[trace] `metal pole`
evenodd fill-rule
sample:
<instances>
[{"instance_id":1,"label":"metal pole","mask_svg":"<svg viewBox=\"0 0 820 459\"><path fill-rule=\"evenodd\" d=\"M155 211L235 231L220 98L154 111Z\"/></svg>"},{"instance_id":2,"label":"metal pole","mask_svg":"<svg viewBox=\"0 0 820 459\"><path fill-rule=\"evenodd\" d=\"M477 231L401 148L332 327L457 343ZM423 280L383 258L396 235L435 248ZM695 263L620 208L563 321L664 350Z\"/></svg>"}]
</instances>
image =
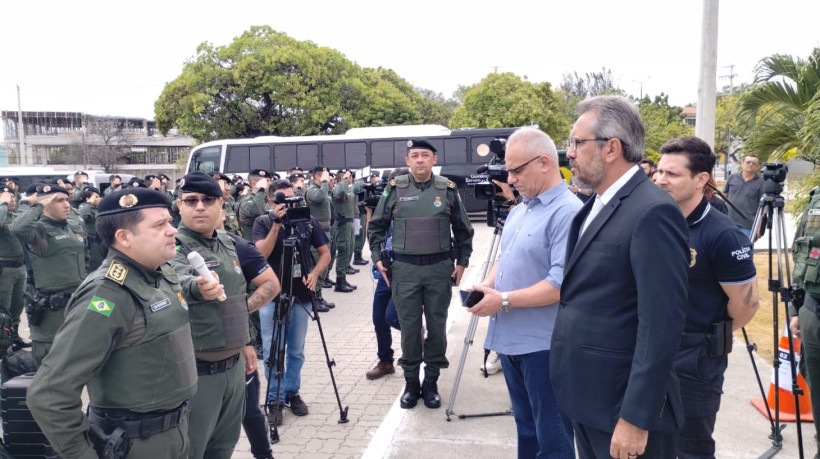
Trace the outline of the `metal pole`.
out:
<instances>
[{"instance_id":1,"label":"metal pole","mask_svg":"<svg viewBox=\"0 0 820 459\"><path fill-rule=\"evenodd\" d=\"M696 136L700 138L714 149L715 125L716 95L717 38L718 34L718 22L719 0L703 0L703 7L699 86L698 93L696 127Z\"/></svg>"},{"instance_id":2,"label":"metal pole","mask_svg":"<svg viewBox=\"0 0 820 459\"><path fill-rule=\"evenodd\" d=\"M18 108L18 140L20 161L20 165L23 166L27 165L28 162L27 157L27 152L25 136L25 130L23 121L23 117L21 105L20 88L17 84Z\"/></svg>"}]
</instances>

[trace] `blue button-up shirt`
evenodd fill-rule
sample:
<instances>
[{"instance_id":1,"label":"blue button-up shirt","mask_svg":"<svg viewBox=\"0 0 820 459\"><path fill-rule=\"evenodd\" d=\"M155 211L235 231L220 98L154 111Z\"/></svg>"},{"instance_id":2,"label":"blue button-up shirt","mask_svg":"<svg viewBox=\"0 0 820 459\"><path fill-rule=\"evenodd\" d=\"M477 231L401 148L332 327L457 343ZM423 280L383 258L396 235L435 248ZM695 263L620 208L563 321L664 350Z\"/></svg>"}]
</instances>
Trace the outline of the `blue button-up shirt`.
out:
<instances>
[{"instance_id":1,"label":"blue button-up shirt","mask_svg":"<svg viewBox=\"0 0 820 459\"><path fill-rule=\"evenodd\" d=\"M572 219L582 207L581 201L562 182L534 198L525 201L510 212L503 229L494 288L499 291L511 291L529 287L544 280L559 290L563 279L567 238ZM508 355L520 355L549 349L558 307L554 304L534 307L517 307L508 312L501 312L492 316L485 342L485 347Z\"/></svg>"}]
</instances>

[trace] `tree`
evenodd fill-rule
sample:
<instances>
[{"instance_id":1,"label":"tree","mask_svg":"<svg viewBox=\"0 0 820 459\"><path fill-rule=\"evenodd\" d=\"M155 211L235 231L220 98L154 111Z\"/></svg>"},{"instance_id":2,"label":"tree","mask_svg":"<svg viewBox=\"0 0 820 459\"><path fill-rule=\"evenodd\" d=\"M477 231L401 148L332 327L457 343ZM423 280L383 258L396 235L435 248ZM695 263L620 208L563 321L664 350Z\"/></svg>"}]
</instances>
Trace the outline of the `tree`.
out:
<instances>
[{"instance_id":1,"label":"tree","mask_svg":"<svg viewBox=\"0 0 820 459\"><path fill-rule=\"evenodd\" d=\"M131 143L124 131L124 119L101 117L86 118L87 140L85 146L85 159L82 163L91 164L99 164L107 173L111 173L116 165L126 162L127 153L129 152Z\"/></svg>"},{"instance_id":2,"label":"tree","mask_svg":"<svg viewBox=\"0 0 820 459\"><path fill-rule=\"evenodd\" d=\"M805 60L788 55L775 54L762 59L756 68L754 84L740 97L736 118L740 132L745 138L745 152L765 160L786 160L796 157L810 161L816 165L820 164L820 102L820 48L815 48L809 58Z\"/></svg>"},{"instance_id":3,"label":"tree","mask_svg":"<svg viewBox=\"0 0 820 459\"><path fill-rule=\"evenodd\" d=\"M423 124L437 124L447 126L460 103L454 99L445 100L442 94L431 90L417 87L415 91L419 94L420 98L417 105Z\"/></svg>"},{"instance_id":4,"label":"tree","mask_svg":"<svg viewBox=\"0 0 820 459\"><path fill-rule=\"evenodd\" d=\"M667 141L673 138L694 135L693 127L685 123L681 108L668 105L668 96L662 93L651 101L648 95L639 101L639 107L640 115L645 127L645 137L644 142L645 156L654 160L658 160L660 147Z\"/></svg>"},{"instance_id":5,"label":"tree","mask_svg":"<svg viewBox=\"0 0 820 459\"><path fill-rule=\"evenodd\" d=\"M725 154L734 153L734 151L730 151L730 141L736 138L738 130L736 120L737 106L739 95L719 95L717 100L715 120L715 130L714 149L715 153L721 153Z\"/></svg>"},{"instance_id":6,"label":"tree","mask_svg":"<svg viewBox=\"0 0 820 459\"><path fill-rule=\"evenodd\" d=\"M556 91L560 105L561 110L564 115L570 122L574 122L577 118L576 108L579 102L587 98L605 94L612 94L625 95L625 92L615 85L611 70L603 67L600 72L585 73L582 77L576 72L563 74L559 89Z\"/></svg>"},{"instance_id":7,"label":"tree","mask_svg":"<svg viewBox=\"0 0 820 459\"><path fill-rule=\"evenodd\" d=\"M548 82L534 84L512 73L491 73L480 82L465 92L462 106L455 111L450 123L451 128L464 127L487 128L513 127L536 124L554 139L559 141L566 136L569 128L569 122L561 112L558 99Z\"/></svg>"}]
</instances>

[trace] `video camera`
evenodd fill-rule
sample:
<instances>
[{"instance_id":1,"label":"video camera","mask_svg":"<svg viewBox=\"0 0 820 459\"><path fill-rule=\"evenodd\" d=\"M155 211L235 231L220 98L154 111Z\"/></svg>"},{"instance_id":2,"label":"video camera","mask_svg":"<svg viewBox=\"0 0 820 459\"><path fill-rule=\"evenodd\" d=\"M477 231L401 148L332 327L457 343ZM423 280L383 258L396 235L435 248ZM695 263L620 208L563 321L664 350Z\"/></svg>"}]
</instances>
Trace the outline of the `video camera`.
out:
<instances>
[{"instance_id":1,"label":"video camera","mask_svg":"<svg viewBox=\"0 0 820 459\"><path fill-rule=\"evenodd\" d=\"M490 200L494 199L496 193L501 191L491 180L496 180L507 184L508 172L506 168L505 159L506 139L500 138L496 138L489 143L489 147L483 145L479 146L479 154L487 154L487 151L480 151L484 148L488 148L489 152L494 154L489 163L476 169L476 173L481 174L487 173L488 177L486 181L475 184L475 197L478 199Z\"/></svg>"},{"instance_id":2,"label":"video camera","mask_svg":"<svg viewBox=\"0 0 820 459\"><path fill-rule=\"evenodd\" d=\"M763 175L764 180L763 189L764 194L775 195L781 194L783 189L783 185L788 173L788 165L781 163L763 163L764 170Z\"/></svg>"},{"instance_id":3,"label":"video camera","mask_svg":"<svg viewBox=\"0 0 820 459\"><path fill-rule=\"evenodd\" d=\"M293 226L300 223L308 223L311 219L310 209L302 205L303 201L301 197L288 197L282 192L276 192L274 196L274 204L285 204L286 208L286 212L285 216L282 220L286 226Z\"/></svg>"}]
</instances>

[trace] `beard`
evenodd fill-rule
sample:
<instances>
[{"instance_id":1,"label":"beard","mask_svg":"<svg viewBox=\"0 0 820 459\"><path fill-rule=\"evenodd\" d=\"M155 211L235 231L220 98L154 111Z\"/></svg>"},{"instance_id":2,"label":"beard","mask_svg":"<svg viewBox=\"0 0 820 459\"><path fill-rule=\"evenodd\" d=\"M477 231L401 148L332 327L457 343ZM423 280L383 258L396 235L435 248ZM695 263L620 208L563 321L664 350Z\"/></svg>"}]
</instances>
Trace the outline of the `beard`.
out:
<instances>
[{"instance_id":1,"label":"beard","mask_svg":"<svg viewBox=\"0 0 820 459\"><path fill-rule=\"evenodd\" d=\"M588 166L582 169L575 160L571 160L570 163L571 168L576 170L574 177L577 183L580 187L595 190L606 179L606 171L600 149L594 155Z\"/></svg>"}]
</instances>

